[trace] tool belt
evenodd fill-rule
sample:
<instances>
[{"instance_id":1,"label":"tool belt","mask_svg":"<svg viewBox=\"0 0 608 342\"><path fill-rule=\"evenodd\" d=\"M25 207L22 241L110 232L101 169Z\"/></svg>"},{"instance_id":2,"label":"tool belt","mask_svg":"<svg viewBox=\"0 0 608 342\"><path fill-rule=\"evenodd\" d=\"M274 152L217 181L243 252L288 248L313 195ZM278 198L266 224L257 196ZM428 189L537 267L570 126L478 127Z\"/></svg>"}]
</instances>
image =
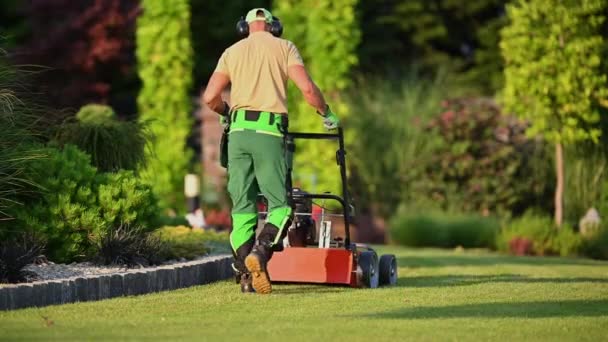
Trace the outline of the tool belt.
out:
<instances>
[{"instance_id":1,"label":"tool belt","mask_svg":"<svg viewBox=\"0 0 608 342\"><path fill-rule=\"evenodd\" d=\"M249 130L259 133L280 136L282 137L286 131L288 124L287 116L282 114L268 112L264 111L244 110L236 110L230 114L230 119L231 125L230 132Z\"/></svg>"},{"instance_id":2,"label":"tool belt","mask_svg":"<svg viewBox=\"0 0 608 342\"><path fill-rule=\"evenodd\" d=\"M288 119L286 114L282 114L263 111L259 111L239 109L230 113L230 124L224 130L220 144L220 163L222 167L227 168L228 160L228 137L230 133L249 130L258 133L272 135L280 137L284 137L287 132L288 124Z\"/></svg>"}]
</instances>

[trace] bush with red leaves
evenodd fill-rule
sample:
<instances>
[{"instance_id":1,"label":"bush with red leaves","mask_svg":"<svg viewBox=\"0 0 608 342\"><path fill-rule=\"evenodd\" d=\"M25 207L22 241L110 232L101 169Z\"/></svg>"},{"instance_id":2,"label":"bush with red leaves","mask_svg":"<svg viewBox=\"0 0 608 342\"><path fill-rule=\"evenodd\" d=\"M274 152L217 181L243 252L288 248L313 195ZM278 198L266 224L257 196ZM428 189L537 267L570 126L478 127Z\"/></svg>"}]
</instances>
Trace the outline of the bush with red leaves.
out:
<instances>
[{"instance_id":1,"label":"bush with red leaves","mask_svg":"<svg viewBox=\"0 0 608 342\"><path fill-rule=\"evenodd\" d=\"M537 168L534 162L543 162L544 149L541 143L527 138L525 134L526 124L502 113L500 107L488 99L458 99L443 102L444 112L431 122L429 129L437 132L441 138L441 143L434 147L428 164L411 167L421 177L415 182L413 191L424 194L442 209L479 213L483 215L511 213L520 213L530 206L541 206L545 203L550 203L550 177L542 173L543 168Z\"/></svg>"},{"instance_id":2,"label":"bush with red leaves","mask_svg":"<svg viewBox=\"0 0 608 342\"><path fill-rule=\"evenodd\" d=\"M59 108L70 107L76 108L91 102L108 103L112 90L113 83L125 78L132 70L135 64L134 49L134 38L135 20L139 12L138 1L103 0L30 0L23 9L31 28L31 35L27 43L15 53L18 62L49 67L40 76L37 83L43 83L42 93L48 95L50 104Z\"/></svg>"}]
</instances>

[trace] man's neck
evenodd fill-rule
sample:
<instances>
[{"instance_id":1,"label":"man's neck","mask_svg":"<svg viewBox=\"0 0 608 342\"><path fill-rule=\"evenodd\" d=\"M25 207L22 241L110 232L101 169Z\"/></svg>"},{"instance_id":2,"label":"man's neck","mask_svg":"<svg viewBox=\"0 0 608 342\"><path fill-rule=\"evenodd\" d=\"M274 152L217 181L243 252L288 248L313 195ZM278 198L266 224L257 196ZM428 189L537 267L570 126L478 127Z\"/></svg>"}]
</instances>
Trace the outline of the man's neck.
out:
<instances>
[{"instance_id":1,"label":"man's neck","mask_svg":"<svg viewBox=\"0 0 608 342\"><path fill-rule=\"evenodd\" d=\"M250 33L250 34L259 33L267 32L266 30L262 29L253 29L255 30L251 30Z\"/></svg>"}]
</instances>

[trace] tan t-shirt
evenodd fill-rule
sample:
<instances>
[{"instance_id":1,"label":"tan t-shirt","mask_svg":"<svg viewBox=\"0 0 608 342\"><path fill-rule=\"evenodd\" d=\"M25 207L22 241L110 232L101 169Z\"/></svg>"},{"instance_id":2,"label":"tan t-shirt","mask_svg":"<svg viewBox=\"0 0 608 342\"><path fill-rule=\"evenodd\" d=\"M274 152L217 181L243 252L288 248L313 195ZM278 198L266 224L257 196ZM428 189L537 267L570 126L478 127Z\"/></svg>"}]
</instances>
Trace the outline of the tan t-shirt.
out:
<instances>
[{"instance_id":1,"label":"tan t-shirt","mask_svg":"<svg viewBox=\"0 0 608 342\"><path fill-rule=\"evenodd\" d=\"M277 113L287 113L287 93L288 67L295 65L303 65L302 59L295 45L290 41L275 37L269 32L262 31L252 33L246 38L239 41L224 51L215 70L228 76L231 82L230 102L232 110L243 109L266 111Z\"/></svg>"}]
</instances>

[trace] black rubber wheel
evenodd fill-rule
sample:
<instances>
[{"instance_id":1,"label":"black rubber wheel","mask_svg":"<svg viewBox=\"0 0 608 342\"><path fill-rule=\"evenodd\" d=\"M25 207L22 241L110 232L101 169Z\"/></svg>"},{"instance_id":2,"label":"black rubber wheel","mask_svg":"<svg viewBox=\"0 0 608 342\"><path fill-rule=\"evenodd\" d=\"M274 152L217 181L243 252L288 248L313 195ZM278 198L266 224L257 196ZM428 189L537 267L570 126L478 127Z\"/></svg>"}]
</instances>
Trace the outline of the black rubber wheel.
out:
<instances>
[{"instance_id":1,"label":"black rubber wheel","mask_svg":"<svg viewBox=\"0 0 608 342\"><path fill-rule=\"evenodd\" d=\"M380 286L386 286L384 285L392 286L397 283L398 273L396 258L394 255L391 254L387 255L381 255L379 263L379 282Z\"/></svg>"},{"instance_id":2,"label":"black rubber wheel","mask_svg":"<svg viewBox=\"0 0 608 342\"><path fill-rule=\"evenodd\" d=\"M358 264L359 286L366 288L376 288L379 286L379 282L378 261L376 253L371 251L364 251L359 254L358 259Z\"/></svg>"}]
</instances>

